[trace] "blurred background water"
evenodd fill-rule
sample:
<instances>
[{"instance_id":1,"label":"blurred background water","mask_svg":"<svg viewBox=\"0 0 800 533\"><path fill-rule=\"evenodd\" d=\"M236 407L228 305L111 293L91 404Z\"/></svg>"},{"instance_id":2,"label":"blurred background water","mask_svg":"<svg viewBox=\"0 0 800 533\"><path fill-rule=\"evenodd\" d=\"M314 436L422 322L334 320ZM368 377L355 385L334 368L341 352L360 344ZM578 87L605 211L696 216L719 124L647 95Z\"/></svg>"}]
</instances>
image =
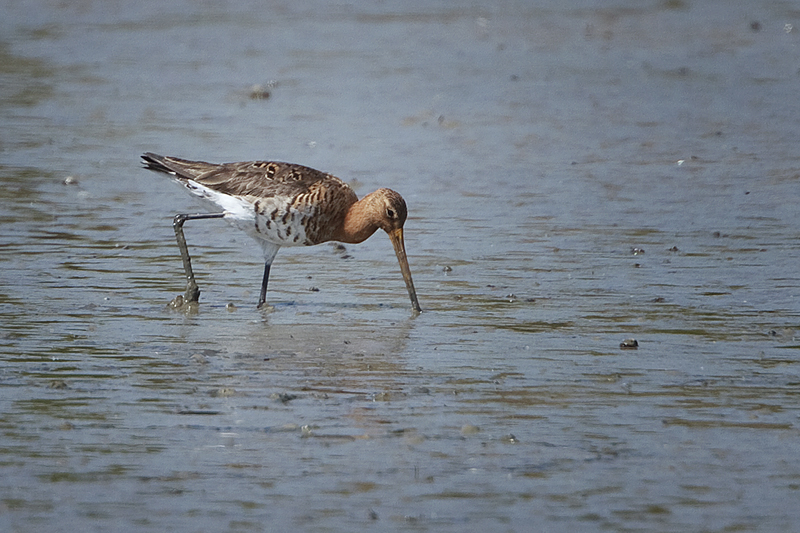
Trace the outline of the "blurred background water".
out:
<instances>
[{"instance_id":1,"label":"blurred background water","mask_svg":"<svg viewBox=\"0 0 800 533\"><path fill-rule=\"evenodd\" d=\"M0 4L0 521L3 531L269 531L273 530L558 531L786 531L800 524L798 294L800 10L790 2L659 1L481 2L75 2L7 0ZM272 269L269 311L255 310L262 267L258 246L221 221L196 221L185 228L202 292L199 314L170 311L165 304L185 287L171 216L200 209L181 188L139 166L143 151L216 162L267 159L300 163L340 176L362 195L384 185L403 193L410 209L405 242L424 313L413 318L391 246L382 233L357 246L282 250ZM624 339L637 339L638 350L619 349Z\"/></svg>"}]
</instances>

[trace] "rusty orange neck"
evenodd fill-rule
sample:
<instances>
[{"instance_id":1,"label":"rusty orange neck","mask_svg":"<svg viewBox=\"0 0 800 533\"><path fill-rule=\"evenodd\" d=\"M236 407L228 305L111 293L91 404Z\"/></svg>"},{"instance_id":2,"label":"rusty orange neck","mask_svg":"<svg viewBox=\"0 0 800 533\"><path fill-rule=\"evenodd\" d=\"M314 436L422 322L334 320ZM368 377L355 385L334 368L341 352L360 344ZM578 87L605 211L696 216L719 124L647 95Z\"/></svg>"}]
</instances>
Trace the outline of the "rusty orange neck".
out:
<instances>
[{"instance_id":1,"label":"rusty orange neck","mask_svg":"<svg viewBox=\"0 0 800 533\"><path fill-rule=\"evenodd\" d=\"M342 225L336 232L333 240L352 244L361 243L372 235L379 227L379 223L381 211L381 204L375 202L374 192L351 205L346 214Z\"/></svg>"}]
</instances>

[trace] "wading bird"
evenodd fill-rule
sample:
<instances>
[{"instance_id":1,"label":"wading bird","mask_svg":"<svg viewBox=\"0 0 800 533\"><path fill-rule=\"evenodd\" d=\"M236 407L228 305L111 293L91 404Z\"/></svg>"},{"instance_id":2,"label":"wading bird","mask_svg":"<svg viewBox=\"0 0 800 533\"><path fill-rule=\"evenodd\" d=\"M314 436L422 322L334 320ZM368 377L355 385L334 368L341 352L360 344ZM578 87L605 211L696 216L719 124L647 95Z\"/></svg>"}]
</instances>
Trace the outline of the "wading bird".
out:
<instances>
[{"instance_id":1,"label":"wading bird","mask_svg":"<svg viewBox=\"0 0 800 533\"><path fill-rule=\"evenodd\" d=\"M388 234L394 248L412 305L412 310L418 314L421 310L411 276L404 244L403 227L407 217L407 206L401 195L391 189L381 188L359 200L353 190L339 178L301 165L268 161L259 161L217 164L163 156L148 152L142 156L146 168L170 174L194 194L223 210L217 213L176 215L173 224L187 280L187 287L182 304L198 302L200 292L195 280L182 225L188 220L224 218L257 240L263 249L265 265L258 305L259 309L265 304L268 281L271 265L281 246L307 246L332 241L360 244L380 228Z\"/></svg>"}]
</instances>

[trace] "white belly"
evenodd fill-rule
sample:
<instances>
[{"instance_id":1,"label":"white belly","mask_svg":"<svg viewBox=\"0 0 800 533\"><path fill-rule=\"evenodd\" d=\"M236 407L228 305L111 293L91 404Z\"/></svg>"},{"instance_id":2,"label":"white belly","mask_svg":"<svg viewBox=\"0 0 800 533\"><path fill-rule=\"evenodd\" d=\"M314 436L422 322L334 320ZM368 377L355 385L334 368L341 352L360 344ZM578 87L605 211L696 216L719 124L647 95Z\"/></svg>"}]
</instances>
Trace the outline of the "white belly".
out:
<instances>
[{"instance_id":1,"label":"white belly","mask_svg":"<svg viewBox=\"0 0 800 533\"><path fill-rule=\"evenodd\" d=\"M287 197L253 198L243 198L220 193L193 181L181 181L191 192L212 205L217 209L221 208L225 214L224 218L232 224L257 240L264 241L280 246L299 246L312 244L307 241L303 220L314 214L312 212L303 212L291 207L291 199Z\"/></svg>"}]
</instances>

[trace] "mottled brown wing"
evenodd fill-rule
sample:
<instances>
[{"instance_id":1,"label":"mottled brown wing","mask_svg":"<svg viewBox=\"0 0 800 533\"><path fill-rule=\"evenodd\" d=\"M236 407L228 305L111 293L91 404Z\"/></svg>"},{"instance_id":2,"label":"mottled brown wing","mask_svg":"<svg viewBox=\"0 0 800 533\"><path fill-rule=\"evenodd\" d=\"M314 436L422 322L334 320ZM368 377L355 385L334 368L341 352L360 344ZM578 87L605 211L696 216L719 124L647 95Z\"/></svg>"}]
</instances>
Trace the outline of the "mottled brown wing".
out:
<instances>
[{"instance_id":1,"label":"mottled brown wing","mask_svg":"<svg viewBox=\"0 0 800 533\"><path fill-rule=\"evenodd\" d=\"M191 161L173 157L160 156L152 153L147 153L142 156L148 169L170 173L181 179L190 179L222 193L237 196L267 197L280 196L294 196L307 193L321 185L326 189L350 188L336 177L305 166L281 162L259 161L218 164L213 164L201 161Z\"/></svg>"}]
</instances>

